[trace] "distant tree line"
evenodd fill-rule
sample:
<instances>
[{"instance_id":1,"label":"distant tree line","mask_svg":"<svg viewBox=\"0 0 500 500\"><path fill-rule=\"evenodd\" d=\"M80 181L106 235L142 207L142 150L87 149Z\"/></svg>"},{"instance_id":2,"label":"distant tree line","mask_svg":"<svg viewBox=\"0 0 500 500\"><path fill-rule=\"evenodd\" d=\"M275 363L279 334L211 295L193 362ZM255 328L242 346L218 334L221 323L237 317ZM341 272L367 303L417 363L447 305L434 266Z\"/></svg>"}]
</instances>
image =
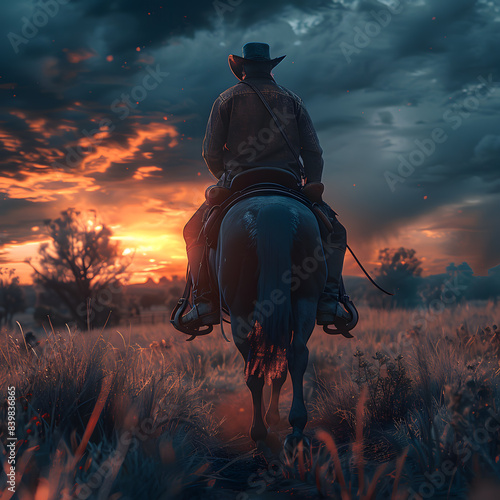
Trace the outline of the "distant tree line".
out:
<instances>
[{"instance_id":1,"label":"distant tree line","mask_svg":"<svg viewBox=\"0 0 500 500\"><path fill-rule=\"evenodd\" d=\"M25 310L25 297L22 289L19 285L19 279L15 273L15 269L0 268L0 326L5 325L9 327L12 327L13 316L17 313Z\"/></svg>"},{"instance_id":2,"label":"distant tree line","mask_svg":"<svg viewBox=\"0 0 500 500\"><path fill-rule=\"evenodd\" d=\"M35 319L60 324L75 322L80 329L115 324L154 306L174 307L182 292L184 280L177 277L170 279L162 278L158 284L150 280L145 284L127 285L130 275L128 270L133 258L133 253L124 252L119 243L113 239L111 229L98 218L94 210L83 213L70 207L61 213L59 218L44 221L50 241L40 245L38 263L27 260L33 270L33 281L38 290L37 306L35 310ZM348 293L355 302L381 308L412 308L438 300L448 304L477 299L483 300L492 299L496 301L500 295L500 266L491 269L486 277L474 276L471 268L465 263L458 265L450 264L443 274L422 277L422 262L416 255L416 250L401 247L380 249L378 259L380 266L373 273L375 279L382 287L395 293L393 298L383 294L372 286L366 279L349 277L345 280ZM26 305L23 291L15 272L0 269L0 324L11 325L14 314L23 311Z\"/></svg>"},{"instance_id":3,"label":"distant tree line","mask_svg":"<svg viewBox=\"0 0 500 500\"><path fill-rule=\"evenodd\" d=\"M373 273L377 283L395 295L391 297L385 295L372 286L366 279L348 279L346 285L349 294L355 302L363 302L373 307L388 308L412 308L438 301L448 305L474 300L492 300L496 302L500 297L500 265L490 269L487 276L475 276L470 266L465 261L459 265L452 263L447 266L444 273L422 277L422 262L416 255L416 250L399 247L395 249L387 248L379 251L380 268Z\"/></svg>"}]
</instances>

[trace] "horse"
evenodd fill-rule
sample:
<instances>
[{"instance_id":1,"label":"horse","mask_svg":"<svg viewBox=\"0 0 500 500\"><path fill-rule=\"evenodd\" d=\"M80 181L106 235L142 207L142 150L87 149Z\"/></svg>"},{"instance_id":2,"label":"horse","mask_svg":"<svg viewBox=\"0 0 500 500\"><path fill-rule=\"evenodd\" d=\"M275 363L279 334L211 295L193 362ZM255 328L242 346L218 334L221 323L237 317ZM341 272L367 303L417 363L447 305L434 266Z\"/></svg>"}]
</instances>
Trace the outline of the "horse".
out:
<instances>
[{"instance_id":1,"label":"horse","mask_svg":"<svg viewBox=\"0 0 500 500\"><path fill-rule=\"evenodd\" d=\"M285 446L308 441L303 432L307 422L307 413L303 392L303 379L308 363L307 343L314 329L318 301L326 283L327 271L318 222L312 211L302 203L292 198L276 195L257 195L238 202L228 210L221 223L216 249L210 250L209 261L212 272L217 279L220 297L230 316L232 337L245 362L245 379L252 396L253 414L250 436L257 445L266 441L268 430L280 422L279 405L280 392L289 371L293 387L293 398L288 419L293 431L285 439ZM272 385L271 400L264 418L263 411L263 388L266 381Z\"/></svg>"}]
</instances>

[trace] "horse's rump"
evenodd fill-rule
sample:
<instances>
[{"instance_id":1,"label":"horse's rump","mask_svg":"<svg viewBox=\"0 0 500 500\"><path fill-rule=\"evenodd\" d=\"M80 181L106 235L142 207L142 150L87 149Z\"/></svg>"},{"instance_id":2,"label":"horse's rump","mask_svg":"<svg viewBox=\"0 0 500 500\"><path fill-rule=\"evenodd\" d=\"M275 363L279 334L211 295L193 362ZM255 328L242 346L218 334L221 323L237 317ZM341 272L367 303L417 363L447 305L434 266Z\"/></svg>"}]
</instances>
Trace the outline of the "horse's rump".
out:
<instances>
[{"instance_id":1,"label":"horse's rump","mask_svg":"<svg viewBox=\"0 0 500 500\"><path fill-rule=\"evenodd\" d=\"M248 346L246 376L264 372L268 380L281 376L286 367L287 348L291 340L294 324L292 309L293 302L305 294L312 295L312 302L320 296L326 274L323 263L318 264L309 284L318 282L319 286L294 286L293 265L300 265L306 255L323 255L318 225L315 217L310 210L298 201L280 196L258 196L240 202L229 210L222 223L219 236L216 261L217 273L221 297L230 311L233 337L236 343L246 342ZM310 313L315 316L315 306ZM323 276L317 280L318 273Z\"/></svg>"}]
</instances>

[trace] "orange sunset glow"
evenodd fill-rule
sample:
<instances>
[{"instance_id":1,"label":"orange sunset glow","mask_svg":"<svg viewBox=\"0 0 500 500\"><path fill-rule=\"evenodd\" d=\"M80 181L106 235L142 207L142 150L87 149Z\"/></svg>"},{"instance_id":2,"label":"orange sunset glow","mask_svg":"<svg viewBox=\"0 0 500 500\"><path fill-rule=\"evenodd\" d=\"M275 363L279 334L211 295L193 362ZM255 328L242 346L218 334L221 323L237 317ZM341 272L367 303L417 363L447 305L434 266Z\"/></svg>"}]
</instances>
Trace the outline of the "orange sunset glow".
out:
<instances>
[{"instance_id":1,"label":"orange sunset glow","mask_svg":"<svg viewBox=\"0 0 500 500\"><path fill-rule=\"evenodd\" d=\"M133 274L131 282L141 282L149 278L156 280L163 276L184 276L186 268L185 244L182 235L182 229L192 213L203 200L205 187L193 185L190 189L183 186L172 187L171 189L161 188L154 192L148 191L147 198L137 205L129 204L118 207L107 207L99 211L99 217L109 225L114 235L112 239L120 241L124 255L134 254L133 263L128 270ZM38 226L32 226L32 232L24 243L14 243L4 246L2 255L4 267L15 268L22 282L27 284L31 282L31 269L23 260L36 255L38 245L49 240L43 238L43 222ZM85 190L81 190L79 209L83 211L92 207L85 202ZM176 209L165 206L163 196L179 203L183 208ZM64 202L65 198L58 192L58 201L62 211L69 204ZM79 182L76 177L72 182Z\"/></svg>"},{"instance_id":2,"label":"orange sunset glow","mask_svg":"<svg viewBox=\"0 0 500 500\"><path fill-rule=\"evenodd\" d=\"M145 0L16 0L2 3L0 22L3 43L0 73L0 315L0 500L119 499L131 500L232 499L417 499L500 500L500 0L224 0L168 2Z\"/></svg>"},{"instance_id":3,"label":"orange sunset glow","mask_svg":"<svg viewBox=\"0 0 500 500\"><path fill-rule=\"evenodd\" d=\"M7 149L18 151L18 169L15 175L0 175L0 191L6 193L11 200L25 200L36 206L40 204L50 204L50 210L43 218L56 218L61 211L71 206L81 211L96 209L100 218L113 230L113 239L120 241L124 254L134 254L133 263L129 269L132 275L132 282L141 282L148 278L158 279L163 276L184 275L186 264L185 246L182 235L182 228L203 200L206 186L199 181L198 176L189 183L176 183L168 185L159 182L162 169L153 163L155 151L173 150L182 138L175 127L162 119L148 124L131 123L132 132L124 145L105 141L110 135L105 129L94 134L92 138L83 137L67 146L78 152L80 147L85 153L76 169L64 164L68 157L61 157L61 152L49 147L48 139L54 135L59 135L73 128L63 124L51 129L43 120L31 120L24 113L12 111L12 115L25 122L32 131L36 132L39 145L33 153L24 153L22 142L3 131L1 139ZM2 247L2 266L15 269L22 282L26 284L31 283L31 269L23 260L32 257L36 263L37 246L46 240L43 221L33 212L30 232L22 235L22 240L13 239ZM131 173L127 180L115 183L113 187L115 201L107 201L111 188L96 177L106 172L113 164ZM148 162L143 166L133 166L133 160ZM53 168L60 164L63 168Z\"/></svg>"},{"instance_id":4,"label":"orange sunset glow","mask_svg":"<svg viewBox=\"0 0 500 500\"><path fill-rule=\"evenodd\" d=\"M48 44L34 65L20 65L21 58L8 59L15 71L0 75L0 89L6 97L0 128L3 161L0 173L1 218L0 243L0 267L15 269L23 284L31 283L31 269L23 260L36 257L39 243L46 241L44 220L57 218L62 210L72 207L81 211L94 209L128 255L135 255L130 269L133 282L185 274L186 258L182 228L203 200L205 188L215 182L200 153L210 108L219 94L237 82L226 64L229 52L237 53L242 42L196 29L191 37L179 37L163 43L149 39L165 21L163 9L144 13L149 29L135 34L122 46L109 43L117 33L104 40L74 40L70 37L37 38L36 43ZM414 249L423 263L423 275L441 273L450 262L466 262L481 276L498 263L498 232L493 214L498 213L498 198L495 194L495 172L500 140L491 109L500 104L496 75L474 75L451 83L446 75L436 75L432 93L413 70L413 59L392 54L391 64L367 70L371 52L346 56L337 46L326 63L319 55L326 46L336 47L335 39L325 44L312 25L287 17L280 26L281 40L294 40L293 44L278 43L275 51L289 55L273 72L275 80L304 98L323 149L325 199L337 212L348 233L348 243L370 272L377 269L380 249L404 247ZM417 146L427 144L436 125L442 126L447 141L436 145L429 158ZM466 117L455 116L466 96L474 96L481 89L479 108ZM346 276L363 274L347 252L344 269ZM409 158L423 157L423 164L408 167ZM401 164L411 173L401 177ZM386 75L379 72L388 67L394 68ZM30 42L26 54L36 45Z\"/></svg>"}]
</instances>

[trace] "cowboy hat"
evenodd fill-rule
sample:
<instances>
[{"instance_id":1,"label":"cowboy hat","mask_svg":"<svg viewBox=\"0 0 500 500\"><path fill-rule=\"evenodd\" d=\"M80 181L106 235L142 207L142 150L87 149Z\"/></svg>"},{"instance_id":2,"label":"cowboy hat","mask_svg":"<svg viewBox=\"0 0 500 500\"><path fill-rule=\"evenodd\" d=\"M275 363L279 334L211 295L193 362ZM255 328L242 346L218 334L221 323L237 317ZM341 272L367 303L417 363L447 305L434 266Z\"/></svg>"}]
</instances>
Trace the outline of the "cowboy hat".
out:
<instances>
[{"instance_id":1,"label":"cowboy hat","mask_svg":"<svg viewBox=\"0 0 500 500\"><path fill-rule=\"evenodd\" d=\"M286 56L282 56L277 58L271 59L270 56L270 48L268 44L264 43L251 42L244 45L242 49L242 57L232 54L228 56L228 61L230 68L233 73L239 80L243 80L243 65L246 63L271 62L271 69L280 63Z\"/></svg>"}]
</instances>

